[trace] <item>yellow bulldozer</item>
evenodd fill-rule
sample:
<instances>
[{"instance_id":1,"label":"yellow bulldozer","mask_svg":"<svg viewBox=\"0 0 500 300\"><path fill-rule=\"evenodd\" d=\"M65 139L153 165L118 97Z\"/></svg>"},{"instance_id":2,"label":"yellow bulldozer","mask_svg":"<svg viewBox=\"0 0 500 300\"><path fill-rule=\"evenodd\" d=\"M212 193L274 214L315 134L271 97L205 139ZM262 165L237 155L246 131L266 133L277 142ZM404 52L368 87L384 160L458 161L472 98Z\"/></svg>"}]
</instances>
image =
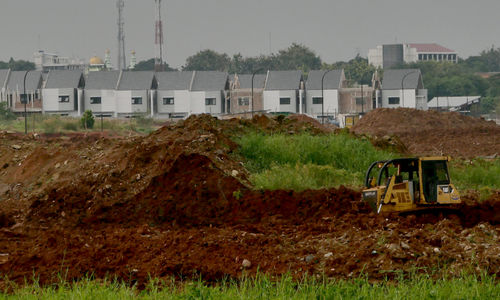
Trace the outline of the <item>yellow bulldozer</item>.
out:
<instances>
[{"instance_id":1,"label":"yellow bulldozer","mask_svg":"<svg viewBox=\"0 0 500 300\"><path fill-rule=\"evenodd\" d=\"M362 200L368 203L373 210L378 213L402 213L422 210L445 209L453 209L456 205L461 203L459 192L451 182L448 170L449 157L419 157L417 158L401 158L384 161L377 161L371 164L366 174L365 181L366 188L362 192Z\"/></svg>"}]
</instances>

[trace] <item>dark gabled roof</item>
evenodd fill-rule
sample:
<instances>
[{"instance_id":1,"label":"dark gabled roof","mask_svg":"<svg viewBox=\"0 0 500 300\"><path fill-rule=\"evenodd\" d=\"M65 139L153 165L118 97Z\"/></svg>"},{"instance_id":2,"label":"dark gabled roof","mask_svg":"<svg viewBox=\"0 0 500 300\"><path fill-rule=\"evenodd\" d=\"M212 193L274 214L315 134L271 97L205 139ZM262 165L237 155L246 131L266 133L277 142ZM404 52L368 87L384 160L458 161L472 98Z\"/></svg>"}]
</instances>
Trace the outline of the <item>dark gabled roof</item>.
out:
<instances>
[{"instance_id":1,"label":"dark gabled roof","mask_svg":"<svg viewBox=\"0 0 500 300\"><path fill-rule=\"evenodd\" d=\"M228 73L224 72L212 71L196 71L191 91L214 91L225 90L226 85L228 81Z\"/></svg>"},{"instance_id":2,"label":"dark gabled roof","mask_svg":"<svg viewBox=\"0 0 500 300\"><path fill-rule=\"evenodd\" d=\"M112 90L116 89L120 74L120 71L97 71L95 72L90 72L87 76L85 88L88 90Z\"/></svg>"},{"instance_id":3,"label":"dark gabled roof","mask_svg":"<svg viewBox=\"0 0 500 300\"><path fill-rule=\"evenodd\" d=\"M9 71L9 69L0 69L0 88L6 87L5 86L6 82Z\"/></svg>"},{"instance_id":4,"label":"dark gabled roof","mask_svg":"<svg viewBox=\"0 0 500 300\"><path fill-rule=\"evenodd\" d=\"M173 72L160 72L156 73L156 77L158 82L158 90L190 90L191 83L193 76L193 71L175 71Z\"/></svg>"},{"instance_id":5,"label":"dark gabled roof","mask_svg":"<svg viewBox=\"0 0 500 300\"><path fill-rule=\"evenodd\" d=\"M155 85L155 73L152 71L123 71L121 77L119 85L117 90L147 90L152 89Z\"/></svg>"},{"instance_id":6,"label":"dark gabled roof","mask_svg":"<svg viewBox=\"0 0 500 300\"><path fill-rule=\"evenodd\" d=\"M302 71L297 70L295 71L270 71L267 80L265 90L296 90L300 88L300 83L302 79Z\"/></svg>"},{"instance_id":7,"label":"dark gabled roof","mask_svg":"<svg viewBox=\"0 0 500 300\"><path fill-rule=\"evenodd\" d=\"M24 78L26 74L26 91L31 92L41 88L42 84L42 71L30 71L27 75L25 71L11 71L8 80L6 87L8 90L13 91L17 90L18 91L24 91Z\"/></svg>"},{"instance_id":8,"label":"dark gabled roof","mask_svg":"<svg viewBox=\"0 0 500 300\"><path fill-rule=\"evenodd\" d=\"M236 76L238 76L239 86L240 89L251 89L252 85L252 74L243 74L239 75ZM253 81L254 87L255 88L259 89L263 89L265 86L265 84L267 76L266 74L255 74Z\"/></svg>"},{"instance_id":9,"label":"dark gabled roof","mask_svg":"<svg viewBox=\"0 0 500 300\"><path fill-rule=\"evenodd\" d=\"M403 77L404 79L403 85L404 89L412 89L423 88L421 73L419 69L390 69L384 71L383 79L382 84L382 89L387 90L401 90L402 83Z\"/></svg>"},{"instance_id":10,"label":"dark gabled roof","mask_svg":"<svg viewBox=\"0 0 500 300\"><path fill-rule=\"evenodd\" d=\"M45 88L49 89L54 88L77 88L82 87L82 79L83 75L82 71L78 70L51 70L48 75L46 84Z\"/></svg>"},{"instance_id":11,"label":"dark gabled roof","mask_svg":"<svg viewBox=\"0 0 500 300\"><path fill-rule=\"evenodd\" d=\"M327 73L324 78L324 89L341 89L341 83L343 70L332 70ZM321 90L322 86L322 82L323 76L327 70L313 70L309 72L306 84L307 90Z\"/></svg>"}]
</instances>

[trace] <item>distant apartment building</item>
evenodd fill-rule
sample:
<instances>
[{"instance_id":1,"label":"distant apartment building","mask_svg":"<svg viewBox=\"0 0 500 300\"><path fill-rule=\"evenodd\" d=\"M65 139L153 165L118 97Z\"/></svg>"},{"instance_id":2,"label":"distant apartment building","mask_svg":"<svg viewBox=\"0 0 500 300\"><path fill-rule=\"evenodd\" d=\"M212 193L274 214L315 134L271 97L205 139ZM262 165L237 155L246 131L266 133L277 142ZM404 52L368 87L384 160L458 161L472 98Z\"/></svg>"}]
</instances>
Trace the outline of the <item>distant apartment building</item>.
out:
<instances>
[{"instance_id":1,"label":"distant apartment building","mask_svg":"<svg viewBox=\"0 0 500 300\"><path fill-rule=\"evenodd\" d=\"M369 49L368 54L368 60L371 65L382 68L390 68L403 63L412 63L422 61L446 61L454 63L458 62L458 56L457 52L437 44L433 43L424 44L414 43L407 44L394 44L380 45L373 49Z\"/></svg>"},{"instance_id":2,"label":"distant apartment building","mask_svg":"<svg viewBox=\"0 0 500 300\"><path fill-rule=\"evenodd\" d=\"M36 69L45 73L46 73L52 70L79 70L83 71L88 67L85 63L79 60L61 56L57 54L52 53L48 53L43 50L40 50L34 53L34 61Z\"/></svg>"}]
</instances>

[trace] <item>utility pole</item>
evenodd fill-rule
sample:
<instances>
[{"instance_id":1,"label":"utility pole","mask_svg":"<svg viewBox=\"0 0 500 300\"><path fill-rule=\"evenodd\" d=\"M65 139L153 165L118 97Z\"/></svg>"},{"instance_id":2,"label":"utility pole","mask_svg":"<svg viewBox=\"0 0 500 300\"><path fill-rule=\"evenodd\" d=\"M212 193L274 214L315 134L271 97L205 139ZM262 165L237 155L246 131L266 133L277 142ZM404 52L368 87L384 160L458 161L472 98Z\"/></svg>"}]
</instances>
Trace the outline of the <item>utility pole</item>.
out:
<instances>
[{"instance_id":1,"label":"utility pole","mask_svg":"<svg viewBox=\"0 0 500 300\"><path fill-rule=\"evenodd\" d=\"M164 71L163 54L163 27L161 15L161 1L163 0L155 0L155 6L156 10L155 15L156 20L155 23L155 46L156 50L155 63L155 71Z\"/></svg>"},{"instance_id":2,"label":"utility pole","mask_svg":"<svg viewBox=\"0 0 500 300\"><path fill-rule=\"evenodd\" d=\"M125 46L124 22L123 14L123 10L125 5L124 0L117 0L118 18L118 23L117 21L118 29L118 61L117 66L118 70L122 70L122 69L126 68Z\"/></svg>"}]
</instances>

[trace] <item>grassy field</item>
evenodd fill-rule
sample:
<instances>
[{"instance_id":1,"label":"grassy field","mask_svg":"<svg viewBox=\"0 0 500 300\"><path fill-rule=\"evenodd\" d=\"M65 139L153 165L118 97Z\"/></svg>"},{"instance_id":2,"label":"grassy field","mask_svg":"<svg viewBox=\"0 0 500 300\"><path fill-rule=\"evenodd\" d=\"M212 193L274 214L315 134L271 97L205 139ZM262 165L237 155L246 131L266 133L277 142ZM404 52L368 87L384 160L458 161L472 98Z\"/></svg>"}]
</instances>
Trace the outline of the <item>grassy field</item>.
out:
<instances>
[{"instance_id":1,"label":"grassy field","mask_svg":"<svg viewBox=\"0 0 500 300\"><path fill-rule=\"evenodd\" d=\"M28 114L27 123L28 132L44 133L48 134L90 131L101 131L101 119L96 116L94 126L92 129L85 129L82 125L80 118L53 116L55 115ZM158 124L153 121L153 119L141 116L135 118L125 119L103 118L102 123L102 130L112 132L119 135L129 132L134 132L143 134L147 134L158 128ZM12 120L0 119L0 130L4 130L18 132L25 132L25 121L23 117Z\"/></svg>"},{"instance_id":2,"label":"grassy field","mask_svg":"<svg viewBox=\"0 0 500 300\"><path fill-rule=\"evenodd\" d=\"M290 135L281 134L269 135L258 133L252 133L241 137L237 141L241 147L240 152L246 162L247 169L252 173L251 180L256 187L262 189L289 189L298 190L334 187L341 185L360 187L363 181L365 171L371 162L397 157L397 154L375 149L369 141L357 139L345 133L341 134L316 136L308 134Z\"/></svg>"},{"instance_id":3,"label":"grassy field","mask_svg":"<svg viewBox=\"0 0 500 300\"><path fill-rule=\"evenodd\" d=\"M488 161L480 159L465 161L461 160L452 161L450 169L450 177L460 190L475 190L479 192L481 199L486 199L491 194L493 190L500 190L500 159L498 159Z\"/></svg>"},{"instance_id":4,"label":"grassy field","mask_svg":"<svg viewBox=\"0 0 500 300\"><path fill-rule=\"evenodd\" d=\"M287 189L298 190L337 187L341 185L357 188L362 188L366 170L373 161L395 158L401 155L377 149L368 141L355 138L347 134L316 136L308 134L291 135L281 134L269 135L258 133L252 133L241 137L237 141L241 147L240 152L251 175L251 181L257 189ZM449 166L451 179L461 191L474 190L479 191L483 199L488 197L493 190L500 190L500 159L487 161L479 159L466 161L457 159L452 161Z\"/></svg>"},{"instance_id":5,"label":"grassy field","mask_svg":"<svg viewBox=\"0 0 500 300\"><path fill-rule=\"evenodd\" d=\"M425 276L416 276L412 279L375 283L371 283L364 279L358 279L350 281L337 281L314 279L308 279L298 282L286 276L277 281L272 281L265 277L260 277L253 279L244 279L240 281L223 281L216 285L207 285L200 281L183 283L154 281L141 291L116 282L102 282L86 280L73 284L61 284L56 286L42 287L33 285L22 288L15 288L9 293L0 294L0 299L157 299L371 299L381 299L385 300L394 299L498 299L500 295L500 286L495 278L490 276L476 277L470 276L454 279L431 280Z\"/></svg>"}]
</instances>

